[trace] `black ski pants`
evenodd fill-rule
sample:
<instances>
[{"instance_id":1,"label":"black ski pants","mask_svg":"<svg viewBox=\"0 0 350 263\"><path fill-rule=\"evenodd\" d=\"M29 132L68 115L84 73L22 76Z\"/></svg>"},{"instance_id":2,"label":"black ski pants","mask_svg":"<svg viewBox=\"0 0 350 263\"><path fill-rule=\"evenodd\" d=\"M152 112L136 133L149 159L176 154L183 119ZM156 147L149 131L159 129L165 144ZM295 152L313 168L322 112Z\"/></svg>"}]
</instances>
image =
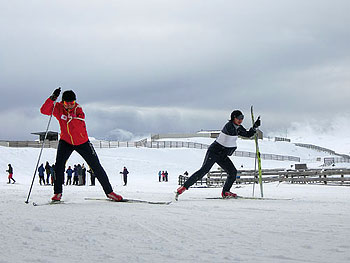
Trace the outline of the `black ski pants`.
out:
<instances>
[{"instance_id":1,"label":"black ski pants","mask_svg":"<svg viewBox=\"0 0 350 263\"><path fill-rule=\"evenodd\" d=\"M124 186L128 185L127 184L127 175L125 174L123 174Z\"/></svg>"},{"instance_id":2,"label":"black ski pants","mask_svg":"<svg viewBox=\"0 0 350 263\"><path fill-rule=\"evenodd\" d=\"M234 165L228 156L209 150L208 150L205 157L202 167L197 171L190 177L188 179L184 184L184 187L187 189L191 186L197 181L202 178L207 174L215 163L217 163L227 174L227 178L224 185L223 190L224 191L230 191L231 188L233 184L236 179L237 171Z\"/></svg>"},{"instance_id":3,"label":"black ski pants","mask_svg":"<svg viewBox=\"0 0 350 263\"><path fill-rule=\"evenodd\" d=\"M45 184L45 177L43 176L39 176L39 182L41 186L43 181L44 186Z\"/></svg>"},{"instance_id":4,"label":"black ski pants","mask_svg":"<svg viewBox=\"0 0 350 263\"><path fill-rule=\"evenodd\" d=\"M88 141L86 143L79 145L72 145L60 139L58 146L56 158L55 171L56 169L56 175L54 179L54 194L62 193L62 186L64 178L65 166L68 159L74 150L78 152L93 170L105 193L105 194L109 194L113 191L107 175L100 163L97 155L94 149L92 144Z\"/></svg>"},{"instance_id":5,"label":"black ski pants","mask_svg":"<svg viewBox=\"0 0 350 263\"><path fill-rule=\"evenodd\" d=\"M66 185L71 185L72 183L72 176L67 176L67 180Z\"/></svg>"}]
</instances>

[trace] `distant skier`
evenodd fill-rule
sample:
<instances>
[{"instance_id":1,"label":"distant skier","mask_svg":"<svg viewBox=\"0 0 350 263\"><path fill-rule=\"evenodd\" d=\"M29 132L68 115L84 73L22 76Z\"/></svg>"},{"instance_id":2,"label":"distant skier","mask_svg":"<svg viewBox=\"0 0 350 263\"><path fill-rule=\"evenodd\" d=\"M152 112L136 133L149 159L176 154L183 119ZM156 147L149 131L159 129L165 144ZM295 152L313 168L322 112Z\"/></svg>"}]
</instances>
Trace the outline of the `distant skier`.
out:
<instances>
[{"instance_id":1,"label":"distant skier","mask_svg":"<svg viewBox=\"0 0 350 263\"><path fill-rule=\"evenodd\" d=\"M39 181L40 185L42 185L42 181L45 186L45 169L43 165L44 164L41 164L38 169L39 177Z\"/></svg>"},{"instance_id":2,"label":"distant skier","mask_svg":"<svg viewBox=\"0 0 350 263\"><path fill-rule=\"evenodd\" d=\"M14 181L13 174L13 169L11 165L12 164L8 164L8 170L5 171L8 172L9 176L8 174L8 180L9 180L8 184L12 183L11 182L12 179L13 183L13 185L16 181L15 179Z\"/></svg>"},{"instance_id":3,"label":"distant skier","mask_svg":"<svg viewBox=\"0 0 350 263\"><path fill-rule=\"evenodd\" d=\"M162 172L160 171L158 172L159 182L161 182Z\"/></svg>"},{"instance_id":4,"label":"distant skier","mask_svg":"<svg viewBox=\"0 0 350 263\"><path fill-rule=\"evenodd\" d=\"M54 201L60 201L62 196L63 187L62 187L66 162L74 150L77 151L94 171L96 176L100 183L107 197L115 201L121 201L123 197L114 193L105 170L101 165L95 150L88 137L85 121L85 115L80 105L76 101L76 95L72 90L68 90L63 93L61 102L54 103L59 96L62 89L58 88L53 93L45 102L42 106L40 110L42 114L49 115L53 114L57 119L60 125L61 132L60 139L57 150L55 169L56 172L54 180L54 194L51 199Z\"/></svg>"},{"instance_id":5,"label":"distant skier","mask_svg":"<svg viewBox=\"0 0 350 263\"><path fill-rule=\"evenodd\" d=\"M231 114L231 118L221 131L219 135L216 139L210 146L207 151L202 167L186 180L183 186L179 187L176 192L176 198L196 182L209 172L212 166L216 163L224 169L228 175L221 194L223 198L234 198L238 196L234 193L230 192L231 187L236 179L237 171L229 157L233 154L237 147L237 138L240 136L248 138L253 136L260 125L260 119L258 118L252 127L248 131L241 125L243 121L244 117L243 113L239 110L234 110Z\"/></svg>"},{"instance_id":6,"label":"distant skier","mask_svg":"<svg viewBox=\"0 0 350 263\"><path fill-rule=\"evenodd\" d=\"M126 167L124 167L122 172L119 173L122 174L123 174L124 186L128 185L127 184L127 177L129 173L129 172Z\"/></svg>"}]
</instances>

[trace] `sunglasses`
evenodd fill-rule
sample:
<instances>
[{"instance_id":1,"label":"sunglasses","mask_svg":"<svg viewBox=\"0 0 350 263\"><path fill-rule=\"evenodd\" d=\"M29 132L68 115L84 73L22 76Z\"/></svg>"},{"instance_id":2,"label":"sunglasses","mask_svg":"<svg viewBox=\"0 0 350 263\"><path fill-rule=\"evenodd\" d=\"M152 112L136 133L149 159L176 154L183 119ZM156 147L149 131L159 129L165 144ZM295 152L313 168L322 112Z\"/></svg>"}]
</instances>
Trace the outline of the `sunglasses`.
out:
<instances>
[{"instance_id":1,"label":"sunglasses","mask_svg":"<svg viewBox=\"0 0 350 263\"><path fill-rule=\"evenodd\" d=\"M75 101L65 101L63 102L65 106L71 106L75 105Z\"/></svg>"},{"instance_id":2,"label":"sunglasses","mask_svg":"<svg viewBox=\"0 0 350 263\"><path fill-rule=\"evenodd\" d=\"M244 115L240 115L236 117L234 117L240 120L243 120L244 119Z\"/></svg>"}]
</instances>

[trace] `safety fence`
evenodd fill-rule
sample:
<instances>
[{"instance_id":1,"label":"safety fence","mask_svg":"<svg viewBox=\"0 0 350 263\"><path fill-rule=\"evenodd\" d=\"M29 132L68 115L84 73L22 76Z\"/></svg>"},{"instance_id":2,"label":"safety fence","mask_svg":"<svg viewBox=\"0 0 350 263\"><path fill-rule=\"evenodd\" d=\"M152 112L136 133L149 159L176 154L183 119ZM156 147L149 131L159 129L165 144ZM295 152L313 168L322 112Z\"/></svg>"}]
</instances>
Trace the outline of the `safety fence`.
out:
<instances>
[{"instance_id":1,"label":"safety fence","mask_svg":"<svg viewBox=\"0 0 350 263\"><path fill-rule=\"evenodd\" d=\"M36 141L0 141L0 146L11 147L20 148L24 147L35 148L41 148L42 146L42 142ZM52 141L46 140L45 143L44 147L47 148L57 148L58 144L58 141Z\"/></svg>"},{"instance_id":2,"label":"safety fence","mask_svg":"<svg viewBox=\"0 0 350 263\"><path fill-rule=\"evenodd\" d=\"M296 146L310 149L318 151L327 153L331 155L333 157L329 158L325 158L325 163L330 161L334 163L350 163L350 157L349 155L336 153L335 151L322 147L310 144L296 143L293 144L296 145Z\"/></svg>"},{"instance_id":3,"label":"safety fence","mask_svg":"<svg viewBox=\"0 0 350 263\"><path fill-rule=\"evenodd\" d=\"M191 142L173 141L156 141L148 142L150 141L145 141L143 142L139 142L139 146L141 146L151 148L187 148L204 149L208 149L210 145L204 144ZM300 157L271 154L266 154L260 153L261 159L267 160L286 161L300 162ZM242 157L255 158L256 156L256 152L240 151L238 150L233 153L233 156Z\"/></svg>"},{"instance_id":4,"label":"safety fence","mask_svg":"<svg viewBox=\"0 0 350 263\"><path fill-rule=\"evenodd\" d=\"M145 139L138 141L131 142L109 141L100 141L96 140L91 142L95 148L112 148L129 147L133 147L160 148L185 148L204 149L208 149L209 145L205 144L192 142L174 141L148 141ZM6 142L0 141L0 145L10 147L23 147L42 148L42 142L34 141L10 141ZM300 157L271 154L260 153L261 159L267 160L284 161L300 162ZM233 156L241 157L254 158L256 157L256 152L240 151L234 151ZM59 142L55 141L50 141L46 140L45 143L45 148L57 148Z\"/></svg>"},{"instance_id":5,"label":"safety fence","mask_svg":"<svg viewBox=\"0 0 350 263\"><path fill-rule=\"evenodd\" d=\"M350 169L317 169L295 170L266 169L265 169L262 169L262 183L281 182L307 184L317 184L350 185ZM194 187L223 187L227 177L226 171L211 171L194 185ZM240 170L237 174L236 184L245 184L258 183L258 173L254 170ZM178 185L183 185L189 176L179 175L178 180Z\"/></svg>"}]
</instances>

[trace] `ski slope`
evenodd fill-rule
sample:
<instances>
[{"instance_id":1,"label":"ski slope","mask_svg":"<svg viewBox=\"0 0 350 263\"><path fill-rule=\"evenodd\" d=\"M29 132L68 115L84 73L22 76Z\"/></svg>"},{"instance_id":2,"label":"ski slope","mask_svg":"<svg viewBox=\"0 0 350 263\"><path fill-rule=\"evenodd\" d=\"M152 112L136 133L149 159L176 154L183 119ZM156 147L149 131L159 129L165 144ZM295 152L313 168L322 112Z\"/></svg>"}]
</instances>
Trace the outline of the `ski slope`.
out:
<instances>
[{"instance_id":1,"label":"ski slope","mask_svg":"<svg viewBox=\"0 0 350 263\"><path fill-rule=\"evenodd\" d=\"M350 245L348 241L350 234L350 189L345 186L270 184L264 184L264 193L266 197L291 200L209 200L204 198L220 196L220 189L191 188L180 196L180 200L167 206L142 204L115 203L100 201L86 201L85 197L105 197L99 183L95 186L64 186L63 199L65 204L34 207L25 203L36 162L40 149L0 147L0 166L3 171L0 181L0 262L150 262L350 262ZM162 201L172 200L177 186L177 176L187 170L190 174L200 167L206 150L194 149L166 149L120 148L118 149L96 149L102 164L106 170L115 191L128 198ZM315 161L317 157L323 157L323 153L296 147L289 143L278 143L267 141L260 141L261 152L299 156L311 166L318 166L323 164ZM30 202L46 203L53 193L51 186L40 186L36 178ZM254 158L231 157L238 168L242 165L245 169L254 168ZM261 160L264 168L288 168L295 163ZM7 184L7 176L5 172L8 162L12 164L17 184ZM231 189L240 195L252 196L252 184ZM56 154L55 149L44 149L42 162L53 162ZM254 151L253 141L239 140L239 150ZM125 165L130 172L127 186L122 186L120 171ZM169 174L169 182L158 182L158 170L167 170ZM71 165L84 162L77 154L73 154L66 165ZM259 193L258 186L254 192Z\"/></svg>"}]
</instances>

